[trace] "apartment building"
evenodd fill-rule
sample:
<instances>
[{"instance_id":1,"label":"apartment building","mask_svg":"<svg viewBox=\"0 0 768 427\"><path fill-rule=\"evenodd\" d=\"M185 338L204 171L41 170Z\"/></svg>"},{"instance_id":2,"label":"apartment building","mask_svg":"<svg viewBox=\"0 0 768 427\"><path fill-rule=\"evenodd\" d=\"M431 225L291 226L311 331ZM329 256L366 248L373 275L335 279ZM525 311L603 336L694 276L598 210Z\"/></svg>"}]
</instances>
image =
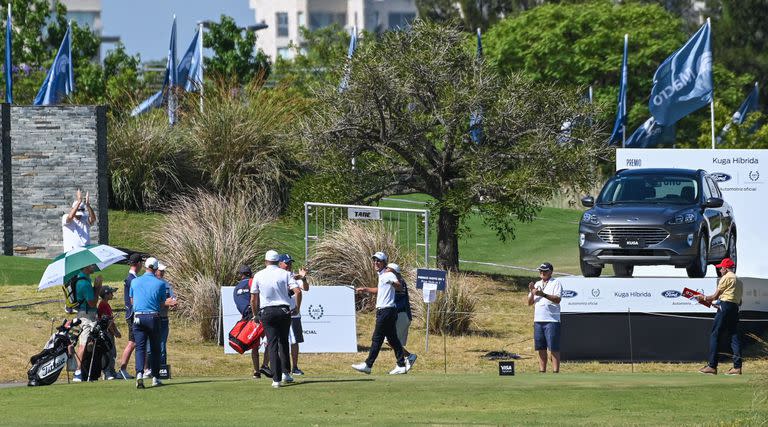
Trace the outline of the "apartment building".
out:
<instances>
[{"instance_id":1,"label":"apartment building","mask_svg":"<svg viewBox=\"0 0 768 427\"><path fill-rule=\"evenodd\" d=\"M347 29L357 26L358 31L366 30L376 32L405 27L417 17L416 0L249 0L250 8L254 10L256 23L266 23L268 28L258 32L257 46L273 59L278 57L291 58L293 51L288 47L292 44L301 45L299 27L305 27L311 30L316 30L333 24L337 24Z\"/></svg>"}]
</instances>

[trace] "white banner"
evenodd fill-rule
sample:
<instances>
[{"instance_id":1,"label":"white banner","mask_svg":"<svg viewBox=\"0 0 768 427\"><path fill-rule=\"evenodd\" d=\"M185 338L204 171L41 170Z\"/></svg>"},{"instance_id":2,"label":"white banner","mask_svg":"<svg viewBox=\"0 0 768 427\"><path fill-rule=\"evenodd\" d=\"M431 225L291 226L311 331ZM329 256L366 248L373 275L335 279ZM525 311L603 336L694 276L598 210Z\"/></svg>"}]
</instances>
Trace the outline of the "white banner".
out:
<instances>
[{"instance_id":1,"label":"white banner","mask_svg":"<svg viewBox=\"0 0 768 427\"><path fill-rule=\"evenodd\" d=\"M642 313L714 313L716 308L709 308L682 296L683 289L688 288L709 295L714 294L718 278L708 278L696 279L672 277L646 277L624 278L607 277L597 278L584 278L577 275L558 278L564 289L560 305L562 313L624 313L628 311ZM741 311L749 311L768 312L768 279L741 278L744 287L743 292Z\"/></svg>"},{"instance_id":2,"label":"white banner","mask_svg":"<svg viewBox=\"0 0 768 427\"><path fill-rule=\"evenodd\" d=\"M726 201L732 206L737 227L738 275L744 277L768 278L768 263L764 262L763 246L768 240L768 226L763 222L768 194L768 150L696 149L618 149L616 156L616 169L660 168L704 169L715 177Z\"/></svg>"},{"instance_id":3,"label":"white banner","mask_svg":"<svg viewBox=\"0 0 768 427\"><path fill-rule=\"evenodd\" d=\"M357 353L356 316L354 298L354 291L348 286L314 286L302 294L302 302L301 311L304 341L300 346L300 353ZM221 287L222 303L223 325L225 341L224 349L226 354L237 354L228 344L228 333L241 317L236 307L232 295L234 286Z\"/></svg>"},{"instance_id":4,"label":"white banner","mask_svg":"<svg viewBox=\"0 0 768 427\"><path fill-rule=\"evenodd\" d=\"M379 209L371 208L373 209L359 208L348 208L348 219L357 220L380 220L381 218Z\"/></svg>"}]
</instances>

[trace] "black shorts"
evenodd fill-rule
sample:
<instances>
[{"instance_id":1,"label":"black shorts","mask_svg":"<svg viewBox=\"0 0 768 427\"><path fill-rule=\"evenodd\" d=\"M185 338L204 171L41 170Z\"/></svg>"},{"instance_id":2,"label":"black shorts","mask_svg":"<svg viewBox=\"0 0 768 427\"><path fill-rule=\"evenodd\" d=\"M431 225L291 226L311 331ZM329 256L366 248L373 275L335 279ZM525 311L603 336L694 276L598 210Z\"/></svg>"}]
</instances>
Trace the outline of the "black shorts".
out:
<instances>
[{"instance_id":1,"label":"black shorts","mask_svg":"<svg viewBox=\"0 0 768 427\"><path fill-rule=\"evenodd\" d=\"M126 319L127 324L128 328L128 341L133 342L135 342L133 328L133 321L134 319L132 315L130 318Z\"/></svg>"},{"instance_id":2,"label":"black shorts","mask_svg":"<svg viewBox=\"0 0 768 427\"><path fill-rule=\"evenodd\" d=\"M303 329L300 316L299 318L291 318L291 331L292 337L288 340L292 343L296 343L296 344L304 342L303 333Z\"/></svg>"}]
</instances>

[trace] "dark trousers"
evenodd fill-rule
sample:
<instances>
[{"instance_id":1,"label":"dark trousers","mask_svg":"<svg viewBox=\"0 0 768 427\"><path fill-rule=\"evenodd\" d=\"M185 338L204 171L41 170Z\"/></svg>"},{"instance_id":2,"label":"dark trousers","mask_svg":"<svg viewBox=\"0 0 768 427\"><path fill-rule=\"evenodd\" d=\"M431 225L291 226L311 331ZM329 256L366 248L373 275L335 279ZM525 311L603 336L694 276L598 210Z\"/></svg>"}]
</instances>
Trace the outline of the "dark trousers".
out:
<instances>
[{"instance_id":1,"label":"dark trousers","mask_svg":"<svg viewBox=\"0 0 768 427\"><path fill-rule=\"evenodd\" d=\"M169 317L160 317L160 322L159 326L160 330L160 362L161 366L167 365L167 341L169 334ZM152 358L152 354L154 349L150 344L147 351L148 357Z\"/></svg>"},{"instance_id":2,"label":"dark trousers","mask_svg":"<svg viewBox=\"0 0 768 427\"><path fill-rule=\"evenodd\" d=\"M266 307L261 310L261 320L264 326L266 332L268 344L267 350L270 358L270 365L273 375L273 381L277 382L281 381L282 373L289 372L290 363L289 354L289 332L291 324L290 310L288 305L282 306L274 306Z\"/></svg>"},{"instance_id":3,"label":"dark trousers","mask_svg":"<svg viewBox=\"0 0 768 427\"><path fill-rule=\"evenodd\" d=\"M135 351L135 362L137 374L143 372L145 368L145 361L148 344L152 347L158 349L160 348L160 319L158 315L154 314L136 314L134 317L133 329L136 346ZM159 377L160 357L160 351L150 353L150 364L152 376L156 378Z\"/></svg>"},{"instance_id":4,"label":"dark trousers","mask_svg":"<svg viewBox=\"0 0 768 427\"><path fill-rule=\"evenodd\" d=\"M710 339L710 349L708 365L713 368L717 368L718 364L718 345L719 337L723 332L727 334L730 339L733 356L733 360L734 368L740 369L742 364L740 340L738 334L739 308L737 304L730 302L720 302L720 308L715 316Z\"/></svg>"},{"instance_id":5,"label":"dark trousers","mask_svg":"<svg viewBox=\"0 0 768 427\"><path fill-rule=\"evenodd\" d=\"M401 343L397 335L396 326L398 313L395 306L390 308L383 308L377 309L376 316L376 322L374 331L372 337L372 342L368 357L365 362L368 367L372 367L379 353L385 337L394 351L396 357L397 365L401 367L405 366L404 357L404 351Z\"/></svg>"}]
</instances>

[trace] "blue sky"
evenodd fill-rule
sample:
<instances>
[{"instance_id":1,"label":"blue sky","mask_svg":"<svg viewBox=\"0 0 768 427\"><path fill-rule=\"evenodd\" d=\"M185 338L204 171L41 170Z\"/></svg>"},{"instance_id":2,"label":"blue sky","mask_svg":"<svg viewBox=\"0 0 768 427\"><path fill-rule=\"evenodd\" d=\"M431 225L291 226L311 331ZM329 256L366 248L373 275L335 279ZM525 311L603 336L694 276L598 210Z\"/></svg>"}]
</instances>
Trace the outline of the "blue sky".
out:
<instances>
[{"instance_id":1,"label":"blue sky","mask_svg":"<svg viewBox=\"0 0 768 427\"><path fill-rule=\"evenodd\" d=\"M233 17L238 25L242 27L255 24L254 10L250 9L248 0L102 0L103 35L119 36L130 55L140 53L142 61L164 59L167 55L173 13L177 15L177 52L183 52L193 36L197 22L201 20L218 20L222 14Z\"/></svg>"}]
</instances>

